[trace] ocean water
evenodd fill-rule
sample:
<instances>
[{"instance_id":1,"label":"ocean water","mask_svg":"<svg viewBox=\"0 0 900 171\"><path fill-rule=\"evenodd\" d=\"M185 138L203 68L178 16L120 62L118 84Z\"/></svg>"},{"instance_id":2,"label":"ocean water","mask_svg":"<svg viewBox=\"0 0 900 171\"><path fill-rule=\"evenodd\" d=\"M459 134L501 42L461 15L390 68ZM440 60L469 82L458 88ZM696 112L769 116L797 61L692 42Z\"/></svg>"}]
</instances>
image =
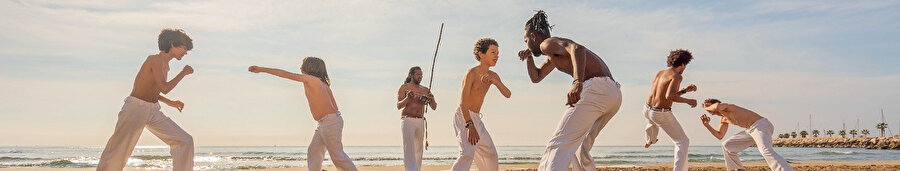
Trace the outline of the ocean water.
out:
<instances>
[{"instance_id":1,"label":"ocean water","mask_svg":"<svg viewBox=\"0 0 900 171\"><path fill-rule=\"evenodd\" d=\"M258 146L256 147L195 147L195 170L224 169L250 169L295 167L306 166L306 146ZM85 168L96 167L103 147L0 147L0 168ZM591 153L599 166L632 166L671 162L674 154L673 146L655 146L648 149L635 146L597 146L592 149ZM776 151L790 161L879 161L900 159L900 150L874 150L851 148L797 148L775 147ZM399 146L388 147L350 146L344 149L358 166L368 165L380 166L403 165L402 150ZM136 148L128 162L127 167L132 168L157 169L171 169L171 159L166 146L145 146ZM505 164L526 163L538 163L544 150L543 146L500 146L498 150L500 162ZM437 146L425 151L423 165L451 165L458 155L458 146ZM723 162L721 148L717 146L690 146L689 157L691 162ZM756 161L763 160L756 148L752 147L740 153L743 161ZM324 165L331 165L327 155Z\"/></svg>"}]
</instances>

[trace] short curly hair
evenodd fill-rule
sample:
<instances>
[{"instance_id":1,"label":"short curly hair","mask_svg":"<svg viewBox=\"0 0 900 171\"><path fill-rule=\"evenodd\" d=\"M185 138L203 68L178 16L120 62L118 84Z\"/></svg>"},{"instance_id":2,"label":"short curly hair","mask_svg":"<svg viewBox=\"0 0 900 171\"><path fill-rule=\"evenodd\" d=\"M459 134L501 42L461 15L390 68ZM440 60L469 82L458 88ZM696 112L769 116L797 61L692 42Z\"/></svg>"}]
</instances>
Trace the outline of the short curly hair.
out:
<instances>
[{"instance_id":1,"label":"short curly hair","mask_svg":"<svg viewBox=\"0 0 900 171\"><path fill-rule=\"evenodd\" d=\"M490 45L499 46L497 41L491 38L482 38L477 41L474 47L473 53L475 57L476 60L480 61L480 57L478 55L479 51L481 53L486 53L490 46Z\"/></svg>"},{"instance_id":2,"label":"short curly hair","mask_svg":"<svg viewBox=\"0 0 900 171\"><path fill-rule=\"evenodd\" d=\"M168 28L162 30L158 37L158 44L159 50L168 53L172 47L184 46L186 50L190 50L193 48L192 39L181 29L176 29Z\"/></svg>"},{"instance_id":3,"label":"short curly hair","mask_svg":"<svg viewBox=\"0 0 900 171\"><path fill-rule=\"evenodd\" d=\"M721 103L721 101L717 99L713 98L709 98L705 100L704 99L704 104L712 104Z\"/></svg>"},{"instance_id":4,"label":"short curly hair","mask_svg":"<svg viewBox=\"0 0 900 171\"><path fill-rule=\"evenodd\" d=\"M687 65L693 58L691 53L687 50L683 49L679 49L671 51L667 58L667 66L672 67L678 67L683 65Z\"/></svg>"}]
</instances>

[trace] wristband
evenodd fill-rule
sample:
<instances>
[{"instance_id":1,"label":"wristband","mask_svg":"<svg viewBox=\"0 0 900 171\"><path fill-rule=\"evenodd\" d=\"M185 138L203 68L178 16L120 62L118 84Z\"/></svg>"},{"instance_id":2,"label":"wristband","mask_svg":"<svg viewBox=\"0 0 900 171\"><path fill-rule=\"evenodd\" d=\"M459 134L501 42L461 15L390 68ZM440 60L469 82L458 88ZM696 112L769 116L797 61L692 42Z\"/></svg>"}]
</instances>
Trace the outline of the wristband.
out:
<instances>
[{"instance_id":1,"label":"wristband","mask_svg":"<svg viewBox=\"0 0 900 171\"><path fill-rule=\"evenodd\" d=\"M467 121L465 125L465 128L467 128L475 123L472 122L474 121Z\"/></svg>"}]
</instances>

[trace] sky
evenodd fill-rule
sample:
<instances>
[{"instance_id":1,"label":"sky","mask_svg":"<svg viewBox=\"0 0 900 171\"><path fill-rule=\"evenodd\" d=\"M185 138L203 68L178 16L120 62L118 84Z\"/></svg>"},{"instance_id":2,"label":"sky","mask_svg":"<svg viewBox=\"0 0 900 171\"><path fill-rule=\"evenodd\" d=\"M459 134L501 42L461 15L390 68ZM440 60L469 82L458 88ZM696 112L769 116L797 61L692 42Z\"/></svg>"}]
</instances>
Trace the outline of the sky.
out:
<instances>
[{"instance_id":1,"label":"sky","mask_svg":"<svg viewBox=\"0 0 900 171\"><path fill-rule=\"evenodd\" d=\"M430 145L458 146L451 122L460 98L461 82L465 70L477 64L471 51L479 38L490 37L499 41L500 59L494 68L513 95L504 99L496 89L489 91L482 109L484 123L497 146L545 146L564 112L565 97L573 78L556 70L540 83L531 83L516 53L525 47L522 37L525 23L538 9L545 10L553 27L552 36L570 38L602 57L622 86L623 103L619 111L599 135L595 145L643 145L645 118L641 112L649 92L649 84L657 71L664 69L669 50L689 49L695 57L685 70L683 84L696 84L700 90L683 96L695 99L717 98L755 111L773 122L776 133L813 129L861 128L879 134L874 125L881 120L881 109L893 135L900 133L900 89L900 69L895 68L900 62L900 1L727 1L671 2L641 1L497 1L479 2L377 1L35 1L4 0L0 2L0 128L0 146L104 146L116 125L117 115L130 91L135 75L145 57L159 52L156 42L160 29L180 28L193 38L194 48L181 61L171 61L170 79L186 64L196 69L166 96L186 103L183 113L166 106L161 110L194 137L196 146L307 146L316 126L300 84L272 76L247 72L247 66L258 65L298 72L302 57L315 56L325 59L336 100L344 118L343 143L348 146L401 146L400 113L395 106L396 94L410 66L423 66L427 80L434 69L433 89L439 109L428 112ZM708 133L698 118L705 111L677 103L673 111L694 145L717 145L721 142ZM138 145L165 145L149 132L145 130ZM435 67L430 68L441 23L445 24ZM661 133L659 145L672 145L671 140ZM744 129L732 125L728 136Z\"/></svg>"}]
</instances>

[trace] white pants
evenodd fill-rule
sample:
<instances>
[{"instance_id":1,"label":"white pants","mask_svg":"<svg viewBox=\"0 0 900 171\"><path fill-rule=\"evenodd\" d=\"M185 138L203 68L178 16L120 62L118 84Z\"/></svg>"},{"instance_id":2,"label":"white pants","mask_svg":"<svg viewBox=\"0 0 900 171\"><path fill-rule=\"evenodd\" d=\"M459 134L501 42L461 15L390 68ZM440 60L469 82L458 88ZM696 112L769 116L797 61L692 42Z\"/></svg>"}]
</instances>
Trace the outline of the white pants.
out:
<instances>
[{"instance_id":1,"label":"white pants","mask_svg":"<svg viewBox=\"0 0 900 171\"><path fill-rule=\"evenodd\" d=\"M650 110L648 105L643 109L644 116L649 120L645 130L646 132L646 143L656 143L660 126L672 140L675 145L674 164L673 170L678 171L687 171L688 167L687 163L688 159L688 154L689 140L681 126L671 111L665 112L659 112Z\"/></svg>"},{"instance_id":2,"label":"white pants","mask_svg":"<svg viewBox=\"0 0 900 171\"><path fill-rule=\"evenodd\" d=\"M794 170L783 157L778 154L773 150L772 141L772 135L775 127L765 117L757 121L749 128L736 134L723 142L722 145L727 170L744 169L739 158L739 153L750 146L755 144L771 169L777 171L792 171Z\"/></svg>"},{"instance_id":3,"label":"white pants","mask_svg":"<svg viewBox=\"0 0 900 171\"><path fill-rule=\"evenodd\" d=\"M118 120L113 134L108 141L99 161L97 170L102 171L116 170L122 171L145 127L169 146L173 162L173 170L178 171L183 171L192 170L193 166L194 152L193 138L168 117L163 114L158 103L150 103L131 96L125 98L125 103L118 115Z\"/></svg>"},{"instance_id":4,"label":"white pants","mask_svg":"<svg viewBox=\"0 0 900 171\"><path fill-rule=\"evenodd\" d=\"M498 159L498 154L491 138L481 120L481 114L470 111L468 112L475 128L480 138L476 145L472 145L468 140L468 128L464 127L466 122L461 115L465 114L458 108L454 120L454 125L457 138L460 145L460 155L450 170L455 171L468 171L474 161L479 170L484 171L495 171L499 170Z\"/></svg>"},{"instance_id":5,"label":"white pants","mask_svg":"<svg viewBox=\"0 0 900 171\"><path fill-rule=\"evenodd\" d=\"M425 129L425 120L421 118L402 118L401 125L401 129L403 141L404 163L405 169L408 171L417 171L421 170L424 145L423 143L424 139Z\"/></svg>"},{"instance_id":6,"label":"white pants","mask_svg":"<svg viewBox=\"0 0 900 171\"><path fill-rule=\"evenodd\" d=\"M573 107L569 107L561 120L542 157L538 170L543 171L561 171L568 170L569 165L580 165L581 168L573 166L576 170L596 170L593 160L589 153L591 147L595 138L599 132L618 111L621 104L622 98L618 83L607 77L595 77L584 82L580 100Z\"/></svg>"},{"instance_id":7,"label":"white pants","mask_svg":"<svg viewBox=\"0 0 900 171\"><path fill-rule=\"evenodd\" d=\"M335 167L341 171L356 171L357 169L348 155L343 151L342 138L343 121L340 112L333 114L328 114L317 121L318 123L316 130L308 149L307 159L308 165L308 170L313 171L321 171L326 150L328 152Z\"/></svg>"}]
</instances>

